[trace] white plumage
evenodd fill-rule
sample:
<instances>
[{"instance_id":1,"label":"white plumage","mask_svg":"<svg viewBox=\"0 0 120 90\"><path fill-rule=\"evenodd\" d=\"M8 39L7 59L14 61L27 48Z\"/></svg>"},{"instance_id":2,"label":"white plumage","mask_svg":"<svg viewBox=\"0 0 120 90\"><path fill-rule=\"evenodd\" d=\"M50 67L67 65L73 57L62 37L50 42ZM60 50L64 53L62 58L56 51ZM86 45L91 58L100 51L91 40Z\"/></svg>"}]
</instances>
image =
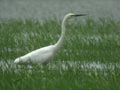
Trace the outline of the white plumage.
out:
<instances>
[{"instance_id":1,"label":"white plumage","mask_svg":"<svg viewBox=\"0 0 120 90\"><path fill-rule=\"evenodd\" d=\"M49 63L50 59L51 61L52 59L56 54L60 48L63 42L65 34L66 29L65 28L66 20L71 17L78 16L83 16L86 14L82 14L76 15L72 13L68 13L70 14L67 14L64 18L62 22L61 29L62 27L62 33L60 38L56 44L54 45L47 46L33 51L27 54L16 59L15 59L14 63L19 64L45 64Z\"/></svg>"}]
</instances>

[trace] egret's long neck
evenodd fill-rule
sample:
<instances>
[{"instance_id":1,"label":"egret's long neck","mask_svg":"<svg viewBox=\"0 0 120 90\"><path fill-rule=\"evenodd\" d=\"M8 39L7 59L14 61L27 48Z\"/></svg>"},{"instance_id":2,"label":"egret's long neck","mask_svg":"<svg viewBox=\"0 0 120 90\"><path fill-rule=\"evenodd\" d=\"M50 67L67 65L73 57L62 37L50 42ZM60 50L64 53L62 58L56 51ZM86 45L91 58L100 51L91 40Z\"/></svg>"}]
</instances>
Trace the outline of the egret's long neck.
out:
<instances>
[{"instance_id":1,"label":"egret's long neck","mask_svg":"<svg viewBox=\"0 0 120 90\"><path fill-rule=\"evenodd\" d=\"M65 35L66 30L65 26L67 18L67 16L65 16L62 22L61 29L62 27L62 31L61 36L56 44L55 45L57 51L61 46L63 42Z\"/></svg>"}]
</instances>

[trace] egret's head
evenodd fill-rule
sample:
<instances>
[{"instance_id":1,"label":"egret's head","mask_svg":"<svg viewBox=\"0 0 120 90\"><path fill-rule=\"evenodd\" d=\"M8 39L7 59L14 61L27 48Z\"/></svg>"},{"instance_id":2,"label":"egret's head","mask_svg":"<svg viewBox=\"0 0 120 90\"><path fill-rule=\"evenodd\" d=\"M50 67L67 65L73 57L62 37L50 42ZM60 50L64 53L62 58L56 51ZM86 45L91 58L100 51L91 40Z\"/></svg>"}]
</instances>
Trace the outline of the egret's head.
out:
<instances>
[{"instance_id":1,"label":"egret's head","mask_svg":"<svg viewBox=\"0 0 120 90\"><path fill-rule=\"evenodd\" d=\"M69 13L64 17L68 18L81 16L86 16L86 14L79 14Z\"/></svg>"},{"instance_id":2,"label":"egret's head","mask_svg":"<svg viewBox=\"0 0 120 90\"><path fill-rule=\"evenodd\" d=\"M79 14L69 13L65 16L75 17L82 16L86 16L88 14Z\"/></svg>"}]
</instances>

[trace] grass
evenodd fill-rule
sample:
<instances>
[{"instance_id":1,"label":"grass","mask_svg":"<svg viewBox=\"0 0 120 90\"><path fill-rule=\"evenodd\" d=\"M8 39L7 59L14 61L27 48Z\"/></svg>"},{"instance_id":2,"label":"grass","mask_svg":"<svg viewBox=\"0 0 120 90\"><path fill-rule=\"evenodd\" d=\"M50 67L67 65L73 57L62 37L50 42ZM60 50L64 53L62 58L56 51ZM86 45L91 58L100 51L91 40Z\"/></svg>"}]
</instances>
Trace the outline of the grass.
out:
<instances>
[{"instance_id":1,"label":"grass","mask_svg":"<svg viewBox=\"0 0 120 90\"><path fill-rule=\"evenodd\" d=\"M69 67L71 66L66 63L65 65L67 66L67 70L63 69L61 64L58 64L57 61L70 61L77 62L75 61L88 62L98 62L110 65L110 63L119 63L120 53L120 21L115 21L111 19L106 19L102 18L97 21L88 18L84 21L80 21L76 20L70 21L72 23L68 23L66 27L67 27L65 40L63 45L59 53L49 65L41 67L42 66L37 66L30 69L26 66L14 66L14 69L9 63L6 67L8 68L4 71L1 66L0 71L0 90L23 90L27 89L32 90L120 90L120 85L119 87L120 79L120 71L118 67L116 67L112 70L108 68L109 69L98 70L100 69L89 68L86 70L82 69L78 63L78 66L76 66L80 68ZM59 37L60 37L61 29L61 21L55 20L46 20L45 22L41 23L39 21L31 20L24 20L26 21L18 20L11 20L9 21L3 21L0 25L0 60L3 61L12 61L17 57L21 56L31 51L39 48L45 46L56 43ZM49 69L49 66L54 66L52 65L56 65L56 69Z\"/></svg>"},{"instance_id":2,"label":"grass","mask_svg":"<svg viewBox=\"0 0 120 90\"><path fill-rule=\"evenodd\" d=\"M119 55L120 51L120 37L119 39L120 33L120 29L119 31L120 26L120 22L116 22L113 20L107 20L101 19L98 21L96 21L89 19L88 18L84 24L81 23L83 22L71 23L67 25L67 30L65 40L62 49L61 49L59 54L56 58L57 61L57 59L64 60L87 60L107 62L118 62L120 57ZM25 54L31 51L39 48L45 46L56 43L58 39L60 36L61 30L60 26L60 22L55 20L47 20L43 23L41 24L37 21L26 20L25 22L24 22L20 20L11 20L13 21L4 22L0 24L0 49L1 59L4 60L12 59L13 60L17 57ZM6 56L7 53L7 58Z\"/></svg>"},{"instance_id":3,"label":"grass","mask_svg":"<svg viewBox=\"0 0 120 90\"><path fill-rule=\"evenodd\" d=\"M1 78L0 82L1 90L23 90L27 89L32 90L67 90L65 89L72 90L119 90L120 88L119 84L120 82L120 75L119 68L115 68L113 71L110 69L105 69L101 71L100 69L89 69L84 70L80 67L75 69L75 70L68 64L66 64L67 68L67 70L63 69L58 63L56 66L56 68L50 70L48 66L40 68L39 66L34 68L30 69L26 67L18 68L19 67L13 68L9 68L4 72L1 71L0 74L0 78ZM51 65L53 65L52 63ZM78 65L79 67L79 64Z\"/></svg>"}]
</instances>

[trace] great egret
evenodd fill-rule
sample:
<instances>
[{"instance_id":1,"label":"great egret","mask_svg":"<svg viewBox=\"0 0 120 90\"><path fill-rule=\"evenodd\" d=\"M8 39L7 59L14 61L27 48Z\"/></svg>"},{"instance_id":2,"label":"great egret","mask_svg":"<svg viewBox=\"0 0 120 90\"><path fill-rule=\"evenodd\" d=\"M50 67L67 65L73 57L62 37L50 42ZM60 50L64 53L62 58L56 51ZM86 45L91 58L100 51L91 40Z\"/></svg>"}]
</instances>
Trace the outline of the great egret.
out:
<instances>
[{"instance_id":1,"label":"great egret","mask_svg":"<svg viewBox=\"0 0 120 90\"><path fill-rule=\"evenodd\" d=\"M61 27L62 28L62 32L61 36L56 44L44 47L33 51L23 56L19 57L16 59L15 59L14 63L17 64L47 64L56 54L60 48L63 42L66 30L65 27L66 22L69 18L74 17L81 16L85 16L85 14L78 14L68 13L63 19Z\"/></svg>"}]
</instances>

